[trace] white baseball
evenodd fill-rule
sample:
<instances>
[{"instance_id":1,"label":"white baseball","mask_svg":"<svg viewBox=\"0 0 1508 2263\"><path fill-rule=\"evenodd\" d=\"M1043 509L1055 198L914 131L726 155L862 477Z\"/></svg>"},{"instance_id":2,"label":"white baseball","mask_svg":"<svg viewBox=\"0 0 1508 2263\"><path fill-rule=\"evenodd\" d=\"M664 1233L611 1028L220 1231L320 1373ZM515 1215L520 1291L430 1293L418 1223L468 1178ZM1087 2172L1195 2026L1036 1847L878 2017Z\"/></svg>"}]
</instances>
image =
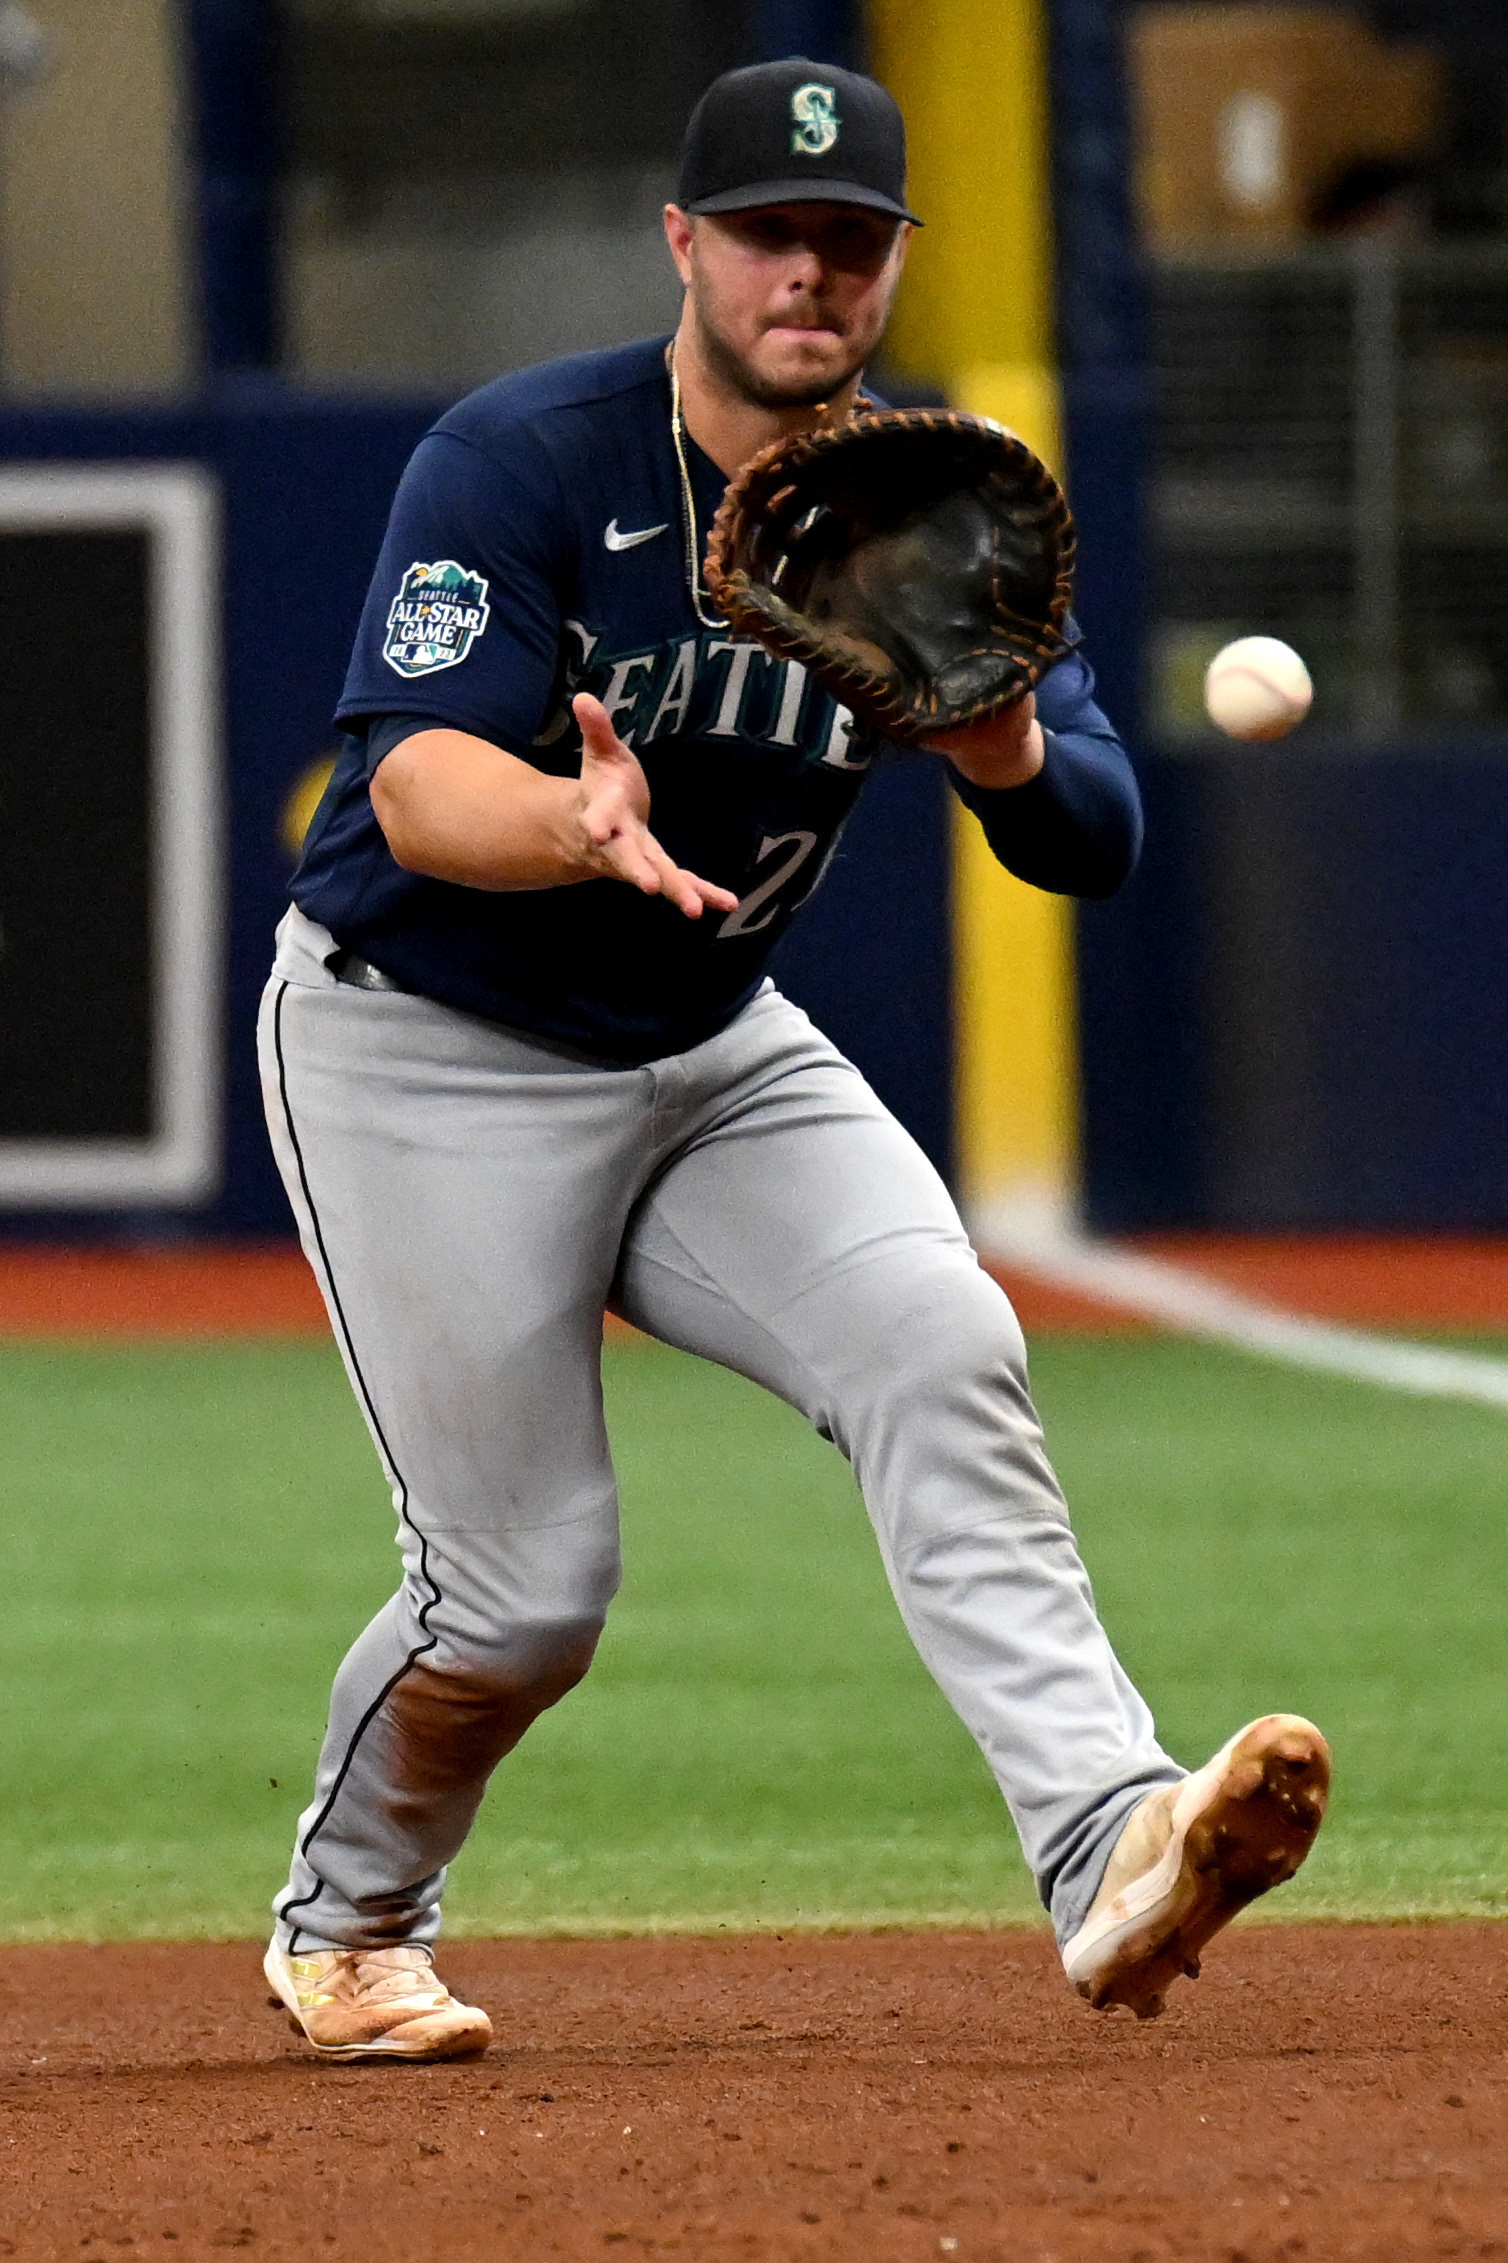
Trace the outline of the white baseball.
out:
<instances>
[{"instance_id":1,"label":"white baseball","mask_svg":"<svg viewBox=\"0 0 1508 2263\"><path fill-rule=\"evenodd\" d=\"M1305 663L1291 647L1274 637L1255 635L1236 640L1217 653L1205 673L1205 706L1210 719L1227 735L1247 741L1270 741L1286 735L1308 713L1314 689Z\"/></svg>"}]
</instances>

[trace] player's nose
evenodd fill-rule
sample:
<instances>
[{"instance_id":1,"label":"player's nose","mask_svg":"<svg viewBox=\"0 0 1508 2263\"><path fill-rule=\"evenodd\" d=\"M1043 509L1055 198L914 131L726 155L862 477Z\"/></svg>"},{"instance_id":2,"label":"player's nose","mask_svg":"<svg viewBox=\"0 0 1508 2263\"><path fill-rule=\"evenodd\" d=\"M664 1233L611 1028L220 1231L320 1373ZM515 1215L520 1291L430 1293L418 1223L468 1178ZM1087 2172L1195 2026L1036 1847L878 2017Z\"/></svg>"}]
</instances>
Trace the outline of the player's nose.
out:
<instances>
[{"instance_id":1,"label":"player's nose","mask_svg":"<svg viewBox=\"0 0 1508 2263\"><path fill-rule=\"evenodd\" d=\"M819 289L826 278L828 270L819 252L811 246L793 246L786 272L787 286L811 290Z\"/></svg>"}]
</instances>

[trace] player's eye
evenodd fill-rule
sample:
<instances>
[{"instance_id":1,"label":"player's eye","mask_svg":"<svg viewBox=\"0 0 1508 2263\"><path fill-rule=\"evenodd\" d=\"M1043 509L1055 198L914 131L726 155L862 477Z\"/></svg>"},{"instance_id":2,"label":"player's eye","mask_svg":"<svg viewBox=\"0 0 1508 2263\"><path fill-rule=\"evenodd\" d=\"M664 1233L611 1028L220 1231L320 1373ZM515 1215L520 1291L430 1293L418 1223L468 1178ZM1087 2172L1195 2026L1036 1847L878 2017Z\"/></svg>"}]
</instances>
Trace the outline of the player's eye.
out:
<instances>
[{"instance_id":1,"label":"player's eye","mask_svg":"<svg viewBox=\"0 0 1508 2263\"><path fill-rule=\"evenodd\" d=\"M878 265L886 254L893 231L878 229L863 222L836 223L827 231L821 248L822 254L831 265L847 268L862 268Z\"/></svg>"}]
</instances>

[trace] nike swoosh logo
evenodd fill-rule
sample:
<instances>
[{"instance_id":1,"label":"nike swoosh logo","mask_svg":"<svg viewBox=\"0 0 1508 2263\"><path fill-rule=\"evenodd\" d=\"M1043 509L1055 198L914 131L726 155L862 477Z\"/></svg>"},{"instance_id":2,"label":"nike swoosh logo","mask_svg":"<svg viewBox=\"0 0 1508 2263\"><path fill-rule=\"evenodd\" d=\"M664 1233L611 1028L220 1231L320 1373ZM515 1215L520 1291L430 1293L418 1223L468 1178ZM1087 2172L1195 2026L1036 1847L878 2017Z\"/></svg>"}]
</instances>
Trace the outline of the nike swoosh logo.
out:
<instances>
[{"instance_id":1,"label":"nike swoosh logo","mask_svg":"<svg viewBox=\"0 0 1508 2263\"><path fill-rule=\"evenodd\" d=\"M609 551L618 552L629 550L651 539L668 530L668 522L620 534L615 517L604 530L604 543Z\"/></svg>"}]
</instances>

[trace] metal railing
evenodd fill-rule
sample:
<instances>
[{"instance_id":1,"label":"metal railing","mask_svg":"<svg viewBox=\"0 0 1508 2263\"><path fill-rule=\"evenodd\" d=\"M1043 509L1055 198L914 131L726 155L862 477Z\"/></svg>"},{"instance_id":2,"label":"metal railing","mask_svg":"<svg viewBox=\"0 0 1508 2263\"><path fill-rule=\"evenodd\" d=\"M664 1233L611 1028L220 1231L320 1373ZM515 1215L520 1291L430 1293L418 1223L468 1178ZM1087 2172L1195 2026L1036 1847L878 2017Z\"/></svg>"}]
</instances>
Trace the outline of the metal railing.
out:
<instances>
[{"instance_id":1,"label":"metal railing","mask_svg":"<svg viewBox=\"0 0 1508 2263\"><path fill-rule=\"evenodd\" d=\"M1305 654L1316 680L1316 722L1361 744L1429 732L1508 728L1508 247L1434 249L1365 238L1279 258L1159 260L1149 274L1155 413L1150 483L1153 557L1151 723L1161 736L1193 742L1212 736L1199 700L1204 664L1228 637L1257 630L1283 637Z\"/></svg>"}]
</instances>

